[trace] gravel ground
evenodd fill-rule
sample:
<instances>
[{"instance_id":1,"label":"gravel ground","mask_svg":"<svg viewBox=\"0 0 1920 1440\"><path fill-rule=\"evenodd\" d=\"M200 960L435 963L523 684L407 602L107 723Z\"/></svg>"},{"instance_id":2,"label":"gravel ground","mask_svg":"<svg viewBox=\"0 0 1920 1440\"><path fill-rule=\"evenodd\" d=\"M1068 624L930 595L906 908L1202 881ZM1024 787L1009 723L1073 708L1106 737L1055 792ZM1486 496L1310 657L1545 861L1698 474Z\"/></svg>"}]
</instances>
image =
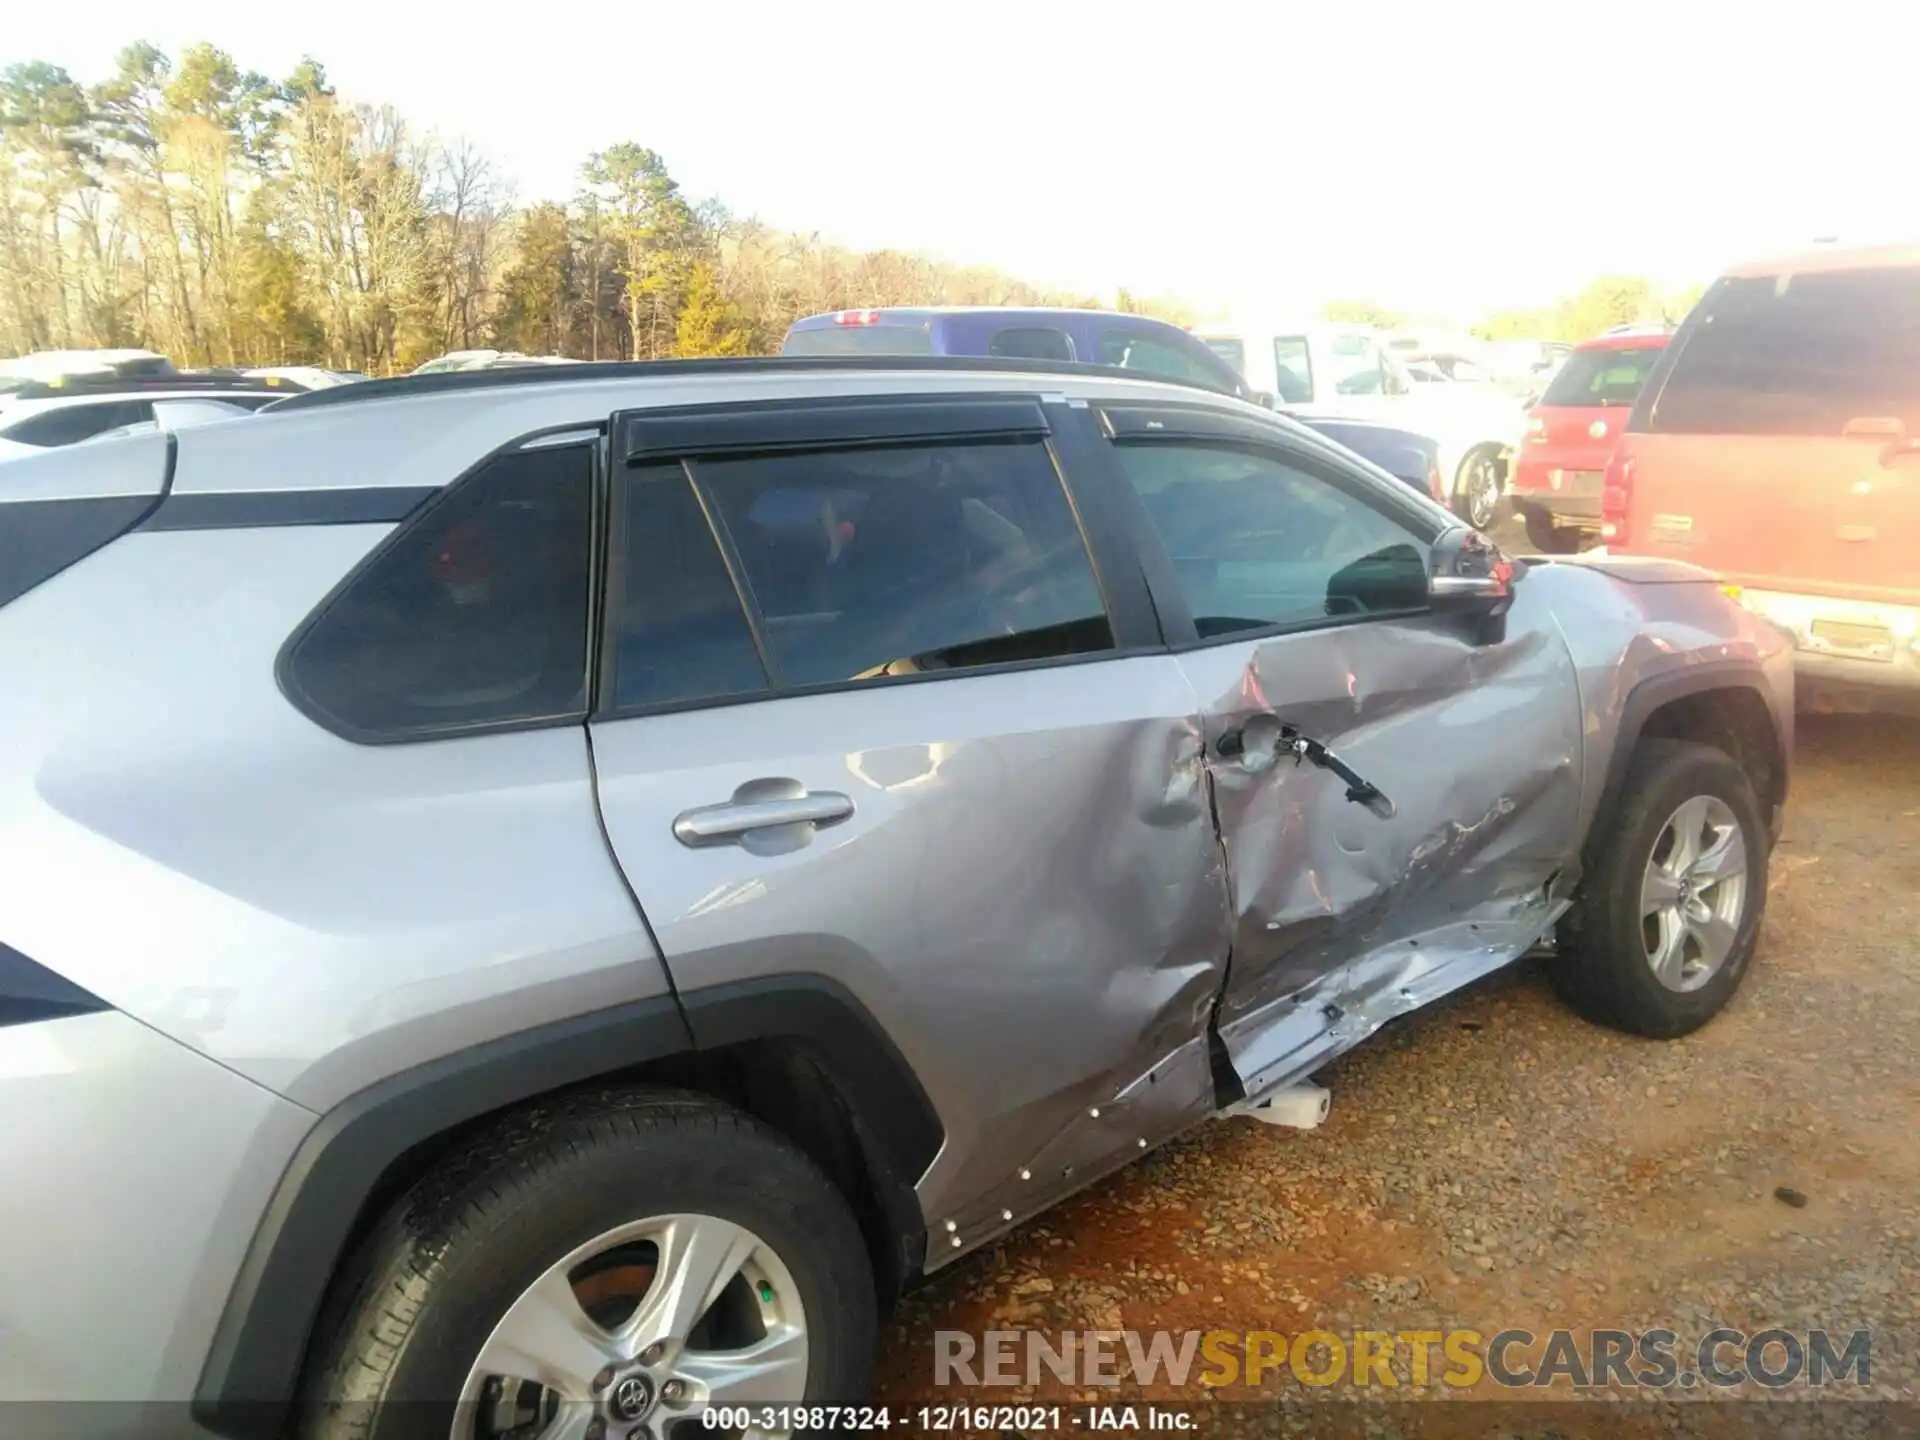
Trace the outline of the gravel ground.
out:
<instances>
[{"instance_id":1,"label":"gravel ground","mask_svg":"<svg viewBox=\"0 0 1920 1440\"><path fill-rule=\"evenodd\" d=\"M1212 1122L967 1261L902 1303L883 1354L882 1395L898 1403L1013 1402L1035 1392L934 1387L935 1330L1351 1330L1673 1328L1689 1347L1711 1328L1872 1331L1871 1387L1839 1386L1850 1398L1920 1400L1920 994L1920 725L1884 719L1803 716L1787 833L1775 855L1762 949L1747 983L1721 1018L1691 1038L1669 1044L1632 1039L1586 1025L1557 1002L1537 962L1526 962L1388 1029L1320 1075L1334 1095L1330 1120L1313 1133L1274 1129L1246 1119ZM1665 1407L1583 1404L1570 1420L1548 1403L1522 1433L1591 1435L1602 1413L1631 1433L1766 1432L1786 1414L1806 1433L1920 1434L1920 1408L1874 1404L1847 1410L1827 1391L1818 1406L1690 1403L1755 1396L1751 1384L1736 1392L1668 1391ZM1304 1397L1356 1399L1352 1387L1311 1391L1271 1376L1261 1391L1210 1392L1251 1402L1196 1410L1204 1428L1330 1434L1336 1417L1366 1433L1481 1434L1516 1407L1487 1380L1458 1398L1505 1397L1499 1406L1313 1406L1304 1421L1272 1408ZM1040 1400L1200 1400L1200 1387L1077 1391L1047 1379ZM1582 1396L1561 1386L1532 1398L1571 1402Z\"/></svg>"}]
</instances>

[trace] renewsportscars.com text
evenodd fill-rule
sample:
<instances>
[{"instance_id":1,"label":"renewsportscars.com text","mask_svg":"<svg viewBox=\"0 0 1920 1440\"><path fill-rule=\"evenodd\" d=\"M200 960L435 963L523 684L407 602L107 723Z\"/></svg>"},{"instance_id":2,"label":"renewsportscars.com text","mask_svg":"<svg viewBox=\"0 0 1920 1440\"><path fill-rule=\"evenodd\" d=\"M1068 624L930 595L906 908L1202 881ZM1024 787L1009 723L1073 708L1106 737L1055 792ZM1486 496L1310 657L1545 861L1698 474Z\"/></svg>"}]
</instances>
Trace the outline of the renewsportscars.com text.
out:
<instances>
[{"instance_id":1,"label":"renewsportscars.com text","mask_svg":"<svg viewBox=\"0 0 1920 1440\"><path fill-rule=\"evenodd\" d=\"M1277 1385L1472 1388L1486 1379L1501 1387L1729 1388L1752 1385L1773 1391L1790 1386L1871 1385L1871 1333L1770 1329L1752 1334L1722 1327L1686 1341L1673 1330L1554 1330L1542 1336L1520 1328L1487 1333L1471 1329L1284 1333L1276 1331L1069 1331L1051 1335L1036 1331L936 1332L933 1381L940 1386L1036 1386L1050 1379L1073 1386L1118 1385L1125 1379L1144 1385L1263 1388Z\"/></svg>"}]
</instances>

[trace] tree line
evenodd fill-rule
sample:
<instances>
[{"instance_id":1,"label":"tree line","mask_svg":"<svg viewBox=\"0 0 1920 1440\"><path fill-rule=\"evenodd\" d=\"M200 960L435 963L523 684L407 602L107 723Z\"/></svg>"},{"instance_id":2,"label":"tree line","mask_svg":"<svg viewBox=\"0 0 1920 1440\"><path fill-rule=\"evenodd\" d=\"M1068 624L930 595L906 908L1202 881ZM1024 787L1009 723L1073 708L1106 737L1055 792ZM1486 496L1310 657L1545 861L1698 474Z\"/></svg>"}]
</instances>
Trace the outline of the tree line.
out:
<instances>
[{"instance_id":1,"label":"tree line","mask_svg":"<svg viewBox=\"0 0 1920 1440\"><path fill-rule=\"evenodd\" d=\"M722 203L685 195L661 155L637 143L617 143L587 156L572 200L518 205L508 180L471 144L417 132L393 106L353 103L335 92L322 65L310 59L276 82L203 43L174 58L140 42L124 49L107 78L85 85L54 64L28 61L0 71L0 355L55 348L150 347L185 365L314 364L388 374L454 349L491 348L604 360L773 352L799 314L893 304L1099 305L1095 298L1036 287L995 271L893 251L859 252L734 216ZM1122 308L1167 310L1121 294Z\"/></svg>"},{"instance_id":2,"label":"tree line","mask_svg":"<svg viewBox=\"0 0 1920 1440\"><path fill-rule=\"evenodd\" d=\"M1644 276L1610 275L1596 278L1574 294L1549 307L1494 311L1471 328L1477 338L1489 341L1528 339L1579 343L1621 324L1678 324L1698 300L1705 289L1700 285L1666 291ZM1375 325L1385 329L1404 329L1410 322L1405 314L1371 300L1336 300L1324 308L1324 317L1331 321Z\"/></svg>"},{"instance_id":3,"label":"tree line","mask_svg":"<svg viewBox=\"0 0 1920 1440\"><path fill-rule=\"evenodd\" d=\"M1034 286L999 272L897 251L858 252L733 215L721 201L687 196L656 151L625 141L587 155L571 200L519 204L505 176L472 144L417 131L393 106L349 102L311 58L277 82L203 43L174 58L144 41L125 48L107 78L85 85L54 64L29 61L0 70L0 355L55 348L150 347L185 365L315 364L389 374L451 350L487 347L598 360L775 352L796 316L844 308L913 304L1102 305L1095 297ZM1697 294L1665 294L1640 277L1605 276L1552 309L1493 313L1475 331L1484 338L1582 339L1621 322L1679 318ZM1399 328L1406 317L1372 301L1335 301L1326 317ZM1115 305L1187 324L1195 313L1173 302L1138 299L1121 290Z\"/></svg>"}]
</instances>

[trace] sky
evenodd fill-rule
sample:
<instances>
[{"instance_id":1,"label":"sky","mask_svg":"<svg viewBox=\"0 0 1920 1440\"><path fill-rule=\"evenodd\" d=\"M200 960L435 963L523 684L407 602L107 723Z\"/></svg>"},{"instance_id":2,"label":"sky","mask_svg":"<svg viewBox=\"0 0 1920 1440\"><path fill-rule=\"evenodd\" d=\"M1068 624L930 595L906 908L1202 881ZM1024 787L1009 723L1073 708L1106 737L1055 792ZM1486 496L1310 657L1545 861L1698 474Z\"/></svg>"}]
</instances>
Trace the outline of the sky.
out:
<instances>
[{"instance_id":1,"label":"sky","mask_svg":"<svg viewBox=\"0 0 1920 1440\"><path fill-rule=\"evenodd\" d=\"M144 37L173 54L204 38L277 79L311 53L349 99L393 103L417 129L475 141L528 200L569 196L587 153L629 139L658 150L689 195L721 197L735 213L851 245L921 251L1111 298L1118 286L1241 316L1307 313L1333 298L1371 299L1409 312L1467 318L1491 309L1551 303L1600 273L1642 273L1674 287L1709 279L1723 265L1835 233L1844 239L1920 238L1911 59L1920 24L1890 0L1739 6L1690 0L1512 4L1486 0L1271 0L1268 4L938 0L512 5L327 0L320 5L90 0L82 6L13 4L0 28L0 64L40 58L97 81L124 44Z\"/></svg>"}]
</instances>

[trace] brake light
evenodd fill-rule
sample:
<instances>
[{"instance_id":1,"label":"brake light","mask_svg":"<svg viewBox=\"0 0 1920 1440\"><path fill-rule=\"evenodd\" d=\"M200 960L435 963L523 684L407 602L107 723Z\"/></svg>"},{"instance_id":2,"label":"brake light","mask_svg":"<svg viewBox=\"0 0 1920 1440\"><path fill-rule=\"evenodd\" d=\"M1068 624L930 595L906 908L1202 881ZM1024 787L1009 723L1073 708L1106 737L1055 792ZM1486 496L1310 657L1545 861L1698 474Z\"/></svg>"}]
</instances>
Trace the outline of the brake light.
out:
<instances>
[{"instance_id":1,"label":"brake light","mask_svg":"<svg viewBox=\"0 0 1920 1440\"><path fill-rule=\"evenodd\" d=\"M1447 499L1445 491L1444 479L1437 463L1430 468L1427 480L1430 495L1435 501L1444 505Z\"/></svg>"},{"instance_id":2,"label":"brake light","mask_svg":"<svg viewBox=\"0 0 1920 1440\"><path fill-rule=\"evenodd\" d=\"M842 326L871 326L879 323L880 313L876 308L840 311L836 317L836 323Z\"/></svg>"},{"instance_id":3,"label":"brake light","mask_svg":"<svg viewBox=\"0 0 1920 1440\"><path fill-rule=\"evenodd\" d=\"M1603 541L1610 546L1625 544L1627 539L1635 461L1620 449L1616 449L1610 459L1603 476L1601 500L1601 533Z\"/></svg>"}]
</instances>

